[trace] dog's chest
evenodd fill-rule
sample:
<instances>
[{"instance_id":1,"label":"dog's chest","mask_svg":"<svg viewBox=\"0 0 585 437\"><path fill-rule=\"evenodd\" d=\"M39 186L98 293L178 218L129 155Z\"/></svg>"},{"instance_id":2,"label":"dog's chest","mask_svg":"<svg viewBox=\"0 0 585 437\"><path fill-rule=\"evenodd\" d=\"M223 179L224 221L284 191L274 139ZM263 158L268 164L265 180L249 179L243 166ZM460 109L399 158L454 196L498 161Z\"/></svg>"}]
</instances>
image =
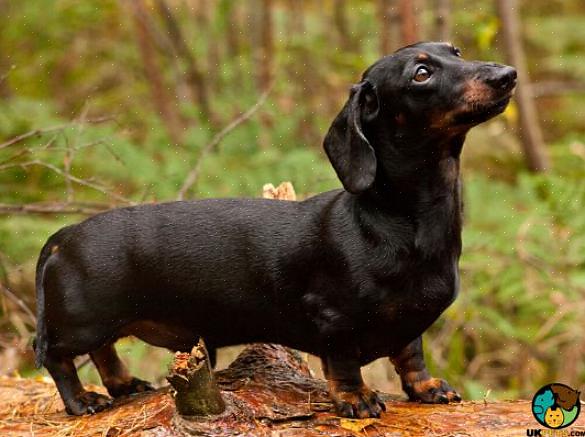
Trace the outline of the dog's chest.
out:
<instances>
[{"instance_id":1,"label":"dog's chest","mask_svg":"<svg viewBox=\"0 0 585 437\"><path fill-rule=\"evenodd\" d=\"M421 333L452 303L457 294L459 286L458 261L461 251L461 208L457 191L454 195L431 199L415 216L410 232L403 234L408 236L407 241L403 240L399 250L386 251L389 256L375 258L385 261L385 268L370 271L375 278L375 285L371 291L364 291L364 306L375 310L366 312L371 317L370 321L387 332L391 331ZM396 248L395 243L386 246Z\"/></svg>"},{"instance_id":2,"label":"dog's chest","mask_svg":"<svg viewBox=\"0 0 585 437\"><path fill-rule=\"evenodd\" d=\"M365 298L362 306L365 310L362 322L362 331L366 333L363 342L364 353L371 355L372 359L377 358L383 352L387 353L389 349L397 351L406 344L421 334L440 316L456 297L459 289L459 279L456 258L451 258L431 260L427 263L419 264L413 269L409 269L379 284L382 287L372 291L369 299Z\"/></svg>"},{"instance_id":3,"label":"dog's chest","mask_svg":"<svg viewBox=\"0 0 585 437\"><path fill-rule=\"evenodd\" d=\"M414 247L420 256L426 259L454 255L459 256L461 248L462 207L461 198L461 186L458 174L458 162L449 159L442 163L441 170L437 179L431 188L423 191L420 195L415 214L415 234Z\"/></svg>"},{"instance_id":4,"label":"dog's chest","mask_svg":"<svg viewBox=\"0 0 585 437\"><path fill-rule=\"evenodd\" d=\"M440 314L453 300L457 293L459 286L458 259L457 255L447 255L440 257L425 259L413 259L399 271L394 274L379 279L372 292L373 298L371 304L382 310L380 314L386 319L407 318L412 316L416 313L428 314L432 317L434 313ZM363 294L367 297L367 291Z\"/></svg>"}]
</instances>

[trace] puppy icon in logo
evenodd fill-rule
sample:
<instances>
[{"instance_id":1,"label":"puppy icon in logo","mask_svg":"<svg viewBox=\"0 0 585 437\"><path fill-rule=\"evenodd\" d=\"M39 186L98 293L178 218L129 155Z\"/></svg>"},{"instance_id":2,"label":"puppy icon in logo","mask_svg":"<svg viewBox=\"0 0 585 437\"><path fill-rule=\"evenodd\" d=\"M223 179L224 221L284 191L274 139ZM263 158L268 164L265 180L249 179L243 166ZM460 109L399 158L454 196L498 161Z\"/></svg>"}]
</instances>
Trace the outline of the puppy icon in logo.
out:
<instances>
[{"instance_id":1,"label":"puppy icon in logo","mask_svg":"<svg viewBox=\"0 0 585 437\"><path fill-rule=\"evenodd\" d=\"M541 425L551 429L558 429L567 427L574 423L580 412L579 392L566 385L558 383L552 383L544 386L539 390L535 394L532 401L532 411L535 418Z\"/></svg>"}]
</instances>

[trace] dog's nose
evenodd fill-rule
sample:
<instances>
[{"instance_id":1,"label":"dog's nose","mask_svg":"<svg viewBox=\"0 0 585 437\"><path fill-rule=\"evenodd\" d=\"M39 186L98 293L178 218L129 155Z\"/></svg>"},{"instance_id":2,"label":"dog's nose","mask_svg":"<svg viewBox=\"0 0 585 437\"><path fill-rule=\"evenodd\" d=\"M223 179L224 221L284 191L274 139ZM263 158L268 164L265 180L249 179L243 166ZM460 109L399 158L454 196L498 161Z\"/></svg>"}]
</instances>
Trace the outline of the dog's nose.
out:
<instances>
[{"instance_id":1,"label":"dog's nose","mask_svg":"<svg viewBox=\"0 0 585 437\"><path fill-rule=\"evenodd\" d=\"M488 84L494 88L504 91L508 91L512 89L516 84L517 74L516 70L512 67L508 66L499 66L492 69L485 79Z\"/></svg>"}]
</instances>

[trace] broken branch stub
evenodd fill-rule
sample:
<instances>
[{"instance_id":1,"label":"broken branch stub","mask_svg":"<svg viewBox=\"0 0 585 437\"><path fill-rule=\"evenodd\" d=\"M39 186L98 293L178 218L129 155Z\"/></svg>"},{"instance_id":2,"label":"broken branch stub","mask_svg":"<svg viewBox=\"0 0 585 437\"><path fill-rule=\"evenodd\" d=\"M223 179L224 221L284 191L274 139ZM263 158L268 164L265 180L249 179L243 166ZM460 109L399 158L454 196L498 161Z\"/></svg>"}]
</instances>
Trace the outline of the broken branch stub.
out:
<instances>
[{"instance_id":1,"label":"broken branch stub","mask_svg":"<svg viewBox=\"0 0 585 437\"><path fill-rule=\"evenodd\" d=\"M174 362L167 379L175 391L174 398L177 411L181 416L204 416L222 414L226 407L214 378L209 362L208 354L202 339L189 353L176 352Z\"/></svg>"}]
</instances>

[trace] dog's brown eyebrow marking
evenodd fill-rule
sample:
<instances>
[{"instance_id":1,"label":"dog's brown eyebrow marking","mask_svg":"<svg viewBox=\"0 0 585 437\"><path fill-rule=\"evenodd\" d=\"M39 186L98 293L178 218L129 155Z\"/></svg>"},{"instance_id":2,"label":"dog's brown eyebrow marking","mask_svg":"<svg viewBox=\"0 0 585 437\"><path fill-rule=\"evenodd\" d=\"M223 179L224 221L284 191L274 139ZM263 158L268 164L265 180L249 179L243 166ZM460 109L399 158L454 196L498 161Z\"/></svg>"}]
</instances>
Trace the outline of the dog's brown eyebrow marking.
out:
<instances>
[{"instance_id":1,"label":"dog's brown eyebrow marking","mask_svg":"<svg viewBox=\"0 0 585 437\"><path fill-rule=\"evenodd\" d=\"M417 57L417 60L420 61L428 60L429 58L429 56L425 53L419 53Z\"/></svg>"},{"instance_id":2,"label":"dog's brown eyebrow marking","mask_svg":"<svg viewBox=\"0 0 585 437\"><path fill-rule=\"evenodd\" d=\"M455 46L454 45L452 42L445 42L445 43L451 50L456 56L461 57L461 53L460 49Z\"/></svg>"}]
</instances>

